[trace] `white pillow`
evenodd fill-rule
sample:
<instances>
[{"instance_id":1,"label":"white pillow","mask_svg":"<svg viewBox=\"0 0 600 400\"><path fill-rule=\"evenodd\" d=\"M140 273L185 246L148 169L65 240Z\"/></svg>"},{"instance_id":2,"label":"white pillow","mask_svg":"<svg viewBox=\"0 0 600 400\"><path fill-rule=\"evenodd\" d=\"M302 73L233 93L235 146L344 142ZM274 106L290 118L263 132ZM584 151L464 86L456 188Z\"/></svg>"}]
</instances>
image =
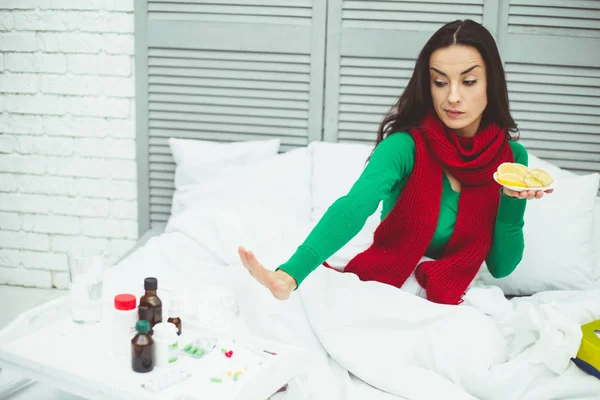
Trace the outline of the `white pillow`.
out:
<instances>
[{"instance_id":1,"label":"white pillow","mask_svg":"<svg viewBox=\"0 0 600 400\"><path fill-rule=\"evenodd\" d=\"M298 225L298 221L294 221L289 215L275 215L273 210L255 208L251 210L243 208L214 208L203 210L196 208L189 208L169 219L166 231L182 233L193 240L205 250L205 258L200 261L223 266L240 264L237 248L241 245L254 252L259 260L268 268L273 269L285 261L294 250L291 246L298 243L288 239L286 232L292 227Z\"/></svg>"},{"instance_id":2,"label":"white pillow","mask_svg":"<svg viewBox=\"0 0 600 400\"><path fill-rule=\"evenodd\" d=\"M236 260L236 250L238 245L257 246L267 246L272 244L266 242L281 236L281 227L293 221L310 221L310 159L308 149L303 147L250 164L244 165L224 166L212 175L205 175L203 181L179 189L174 193L172 214L165 231L181 231L193 237L210 250L227 265ZM243 238L253 238L253 243L242 243Z\"/></svg>"},{"instance_id":3,"label":"white pillow","mask_svg":"<svg viewBox=\"0 0 600 400\"><path fill-rule=\"evenodd\" d=\"M312 206L311 217L314 226L320 219L328 208L339 198L347 194L363 171L375 145L320 142L313 142L308 146L311 152L312 164L311 197ZM381 214L381 203L376 212L368 218L362 230L347 244L327 260L333 266L345 266L350 259L370 246L373 240L373 234L380 222Z\"/></svg>"},{"instance_id":4,"label":"white pillow","mask_svg":"<svg viewBox=\"0 0 600 400\"><path fill-rule=\"evenodd\" d=\"M310 161L307 148L299 148L248 164L240 165L221 165L219 169L204 171L205 174L192 185L187 185L176 191L173 198L173 215L188 208L198 208L202 210L223 208L244 209L254 209L270 208L274 214L300 215L305 218L309 218L310 208Z\"/></svg>"},{"instance_id":5,"label":"white pillow","mask_svg":"<svg viewBox=\"0 0 600 400\"><path fill-rule=\"evenodd\" d=\"M313 142L309 145L312 161L312 179L311 183L312 219L317 221L335 200L347 193L361 174L371 153L373 147L368 145L324 142Z\"/></svg>"},{"instance_id":6,"label":"white pillow","mask_svg":"<svg viewBox=\"0 0 600 400\"><path fill-rule=\"evenodd\" d=\"M280 140L276 139L223 143L211 141L172 138L168 141L176 165L175 182L175 188L179 189L187 185L198 183L220 171L223 166L242 165L276 155L280 147Z\"/></svg>"},{"instance_id":7,"label":"white pillow","mask_svg":"<svg viewBox=\"0 0 600 400\"><path fill-rule=\"evenodd\" d=\"M596 203L594 211L594 215L593 242L595 265L594 279L596 280L596 284L600 287L600 197L596 197ZM532 168L541 168L549 172L557 180L557 184L560 185L560 181L562 177L570 177L577 176L575 173L562 169L529 153L529 166Z\"/></svg>"},{"instance_id":8,"label":"white pillow","mask_svg":"<svg viewBox=\"0 0 600 400\"><path fill-rule=\"evenodd\" d=\"M595 269L594 276L596 281L596 285L600 288L600 197L596 197L596 203L594 212L594 216L593 241L595 265ZM530 153L529 154L529 163L531 168L541 168L547 170L557 180L557 184L560 185L560 179L565 176L569 177L578 176L574 173L560 168L559 167L541 159Z\"/></svg>"}]
</instances>

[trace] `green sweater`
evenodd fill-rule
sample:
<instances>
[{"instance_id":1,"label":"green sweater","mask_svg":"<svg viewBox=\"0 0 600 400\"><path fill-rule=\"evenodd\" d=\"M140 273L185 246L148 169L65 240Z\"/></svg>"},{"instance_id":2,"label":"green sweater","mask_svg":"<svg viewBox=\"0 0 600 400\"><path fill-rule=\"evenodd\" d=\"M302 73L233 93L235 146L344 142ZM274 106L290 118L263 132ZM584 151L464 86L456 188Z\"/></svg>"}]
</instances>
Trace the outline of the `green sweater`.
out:
<instances>
[{"instance_id":1,"label":"green sweater","mask_svg":"<svg viewBox=\"0 0 600 400\"><path fill-rule=\"evenodd\" d=\"M289 260L277 268L283 270L295 279L298 285L315 269L350 241L363 228L367 218L373 214L382 201L381 221L385 218L393 208L413 169L415 157L415 145L411 136L406 132L391 134L377 146L369 162L359 178L348 193L334 202ZM523 230L526 200L511 197L501 194L492 247L486 258L487 268L495 278L505 277L512 273L522 258L524 245ZM440 213L436 230L425 255L435 259L440 256L452 234L456 220L460 193L453 190L448 179L444 173ZM509 141L515 162L528 166L528 155L526 150L520 143Z\"/></svg>"}]
</instances>

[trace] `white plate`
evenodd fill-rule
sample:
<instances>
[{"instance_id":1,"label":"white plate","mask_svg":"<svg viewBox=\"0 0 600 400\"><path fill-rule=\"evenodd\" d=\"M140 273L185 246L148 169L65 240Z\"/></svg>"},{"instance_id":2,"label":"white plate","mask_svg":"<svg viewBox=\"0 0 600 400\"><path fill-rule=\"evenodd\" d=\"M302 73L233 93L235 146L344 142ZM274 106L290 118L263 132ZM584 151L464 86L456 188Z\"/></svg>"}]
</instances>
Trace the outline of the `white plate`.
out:
<instances>
[{"instance_id":1,"label":"white plate","mask_svg":"<svg viewBox=\"0 0 600 400\"><path fill-rule=\"evenodd\" d=\"M497 176L497 172L494 172L493 179L502 186L507 188L508 189L519 192L521 191L532 190L539 191L537 190L544 191L552 189L553 189L556 183L555 179L552 184L546 187L540 188L526 188L513 186L503 185L502 183L498 182Z\"/></svg>"}]
</instances>

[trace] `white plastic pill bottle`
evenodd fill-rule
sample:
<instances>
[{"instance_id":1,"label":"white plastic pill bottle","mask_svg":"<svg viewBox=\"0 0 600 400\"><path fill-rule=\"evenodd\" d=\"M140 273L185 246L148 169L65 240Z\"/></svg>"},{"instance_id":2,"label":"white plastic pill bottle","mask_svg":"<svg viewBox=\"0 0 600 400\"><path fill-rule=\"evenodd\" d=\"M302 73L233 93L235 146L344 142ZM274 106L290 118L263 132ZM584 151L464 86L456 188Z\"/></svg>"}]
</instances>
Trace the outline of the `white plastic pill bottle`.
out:
<instances>
[{"instance_id":1,"label":"white plastic pill bottle","mask_svg":"<svg viewBox=\"0 0 600 400\"><path fill-rule=\"evenodd\" d=\"M138 314L136 304L136 297L131 294L119 294L114 297L114 307L112 311L111 322L110 328L112 333L113 347L113 352L120 355L125 354L129 351L131 345L130 341L136 333L136 323L138 320Z\"/></svg>"},{"instance_id":2,"label":"white plastic pill bottle","mask_svg":"<svg viewBox=\"0 0 600 400\"><path fill-rule=\"evenodd\" d=\"M177 361L179 352L178 343L179 336L177 334L177 328L174 324L166 322L157 323L153 328L153 333L155 357L155 365L159 367L166 367Z\"/></svg>"}]
</instances>

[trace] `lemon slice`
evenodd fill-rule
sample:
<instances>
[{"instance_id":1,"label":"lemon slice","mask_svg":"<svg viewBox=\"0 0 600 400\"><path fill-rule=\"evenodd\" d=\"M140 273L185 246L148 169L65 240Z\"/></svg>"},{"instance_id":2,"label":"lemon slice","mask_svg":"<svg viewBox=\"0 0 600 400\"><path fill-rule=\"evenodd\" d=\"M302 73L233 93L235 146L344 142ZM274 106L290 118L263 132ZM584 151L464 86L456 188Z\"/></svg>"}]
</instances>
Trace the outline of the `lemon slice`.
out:
<instances>
[{"instance_id":1,"label":"lemon slice","mask_svg":"<svg viewBox=\"0 0 600 400\"><path fill-rule=\"evenodd\" d=\"M545 185L534 176L533 175L529 175L524 178L525 184L527 188L541 188L545 186Z\"/></svg>"},{"instance_id":2,"label":"lemon slice","mask_svg":"<svg viewBox=\"0 0 600 400\"><path fill-rule=\"evenodd\" d=\"M520 175L513 173L507 173L503 174L497 174L497 181L501 184L505 186L521 187L523 188L527 187L524 177Z\"/></svg>"},{"instance_id":3,"label":"lemon slice","mask_svg":"<svg viewBox=\"0 0 600 400\"><path fill-rule=\"evenodd\" d=\"M541 169L537 168L530 170L532 176L533 176L539 181L540 181L543 186L541 187L547 187L551 185L554 181L554 179L545 171Z\"/></svg>"},{"instance_id":4,"label":"lemon slice","mask_svg":"<svg viewBox=\"0 0 600 400\"><path fill-rule=\"evenodd\" d=\"M497 170L499 176L507 174L514 174L523 177L527 176L530 172L528 168L522 164L506 162L500 165Z\"/></svg>"}]
</instances>

